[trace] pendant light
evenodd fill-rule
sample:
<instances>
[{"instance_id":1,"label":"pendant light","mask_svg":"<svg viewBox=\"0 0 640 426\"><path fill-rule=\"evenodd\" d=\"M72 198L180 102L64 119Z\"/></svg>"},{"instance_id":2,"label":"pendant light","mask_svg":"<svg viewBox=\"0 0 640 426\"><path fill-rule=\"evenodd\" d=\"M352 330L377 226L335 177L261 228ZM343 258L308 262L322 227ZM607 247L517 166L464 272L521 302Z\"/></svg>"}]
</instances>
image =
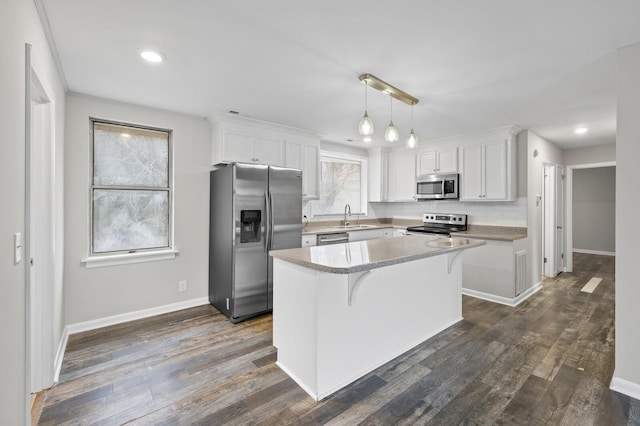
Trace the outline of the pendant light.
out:
<instances>
[{"instance_id":1,"label":"pendant light","mask_svg":"<svg viewBox=\"0 0 640 426\"><path fill-rule=\"evenodd\" d=\"M406 147L411 149L415 148L418 144L418 138L415 134L413 127L414 116L413 111L413 104L411 109L412 117L412 127L408 137L406 141Z\"/></svg>"},{"instance_id":2,"label":"pendant light","mask_svg":"<svg viewBox=\"0 0 640 426\"><path fill-rule=\"evenodd\" d=\"M390 96L390 117L391 117L389 125L386 129L385 132L385 141L389 142L390 143L394 143L398 141L399 137L398 131L393 122L392 116L393 114L392 110L393 96Z\"/></svg>"},{"instance_id":3,"label":"pendant light","mask_svg":"<svg viewBox=\"0 0 640 426\"><path fill-rule=\"evenodd\" d=\"M367 88L368 84L365 80L365 110L364 114L359 123L358 129L360 135L365 136L365 142L370 142L371 140L370 136L373 134L373 124L371 119L369 118L367 110Z\"/></svg>"}]
</instances>

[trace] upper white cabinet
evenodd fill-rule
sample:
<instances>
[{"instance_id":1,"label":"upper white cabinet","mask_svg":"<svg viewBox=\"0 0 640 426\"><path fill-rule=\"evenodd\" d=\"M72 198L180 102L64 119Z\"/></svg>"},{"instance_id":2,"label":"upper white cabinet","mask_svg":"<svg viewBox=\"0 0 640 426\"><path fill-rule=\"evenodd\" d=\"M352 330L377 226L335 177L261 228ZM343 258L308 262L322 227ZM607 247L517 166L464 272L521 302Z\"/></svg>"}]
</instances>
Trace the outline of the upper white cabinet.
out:
<instances>
[{"instance_id":1,"label":"upper white cabinet","mask_svg":"<svg viewBox=\"0 0 640 426\"><path fill-rule=\"evenodd\" d=\"M302 193L304 199L317 199L319 194L318 189L319 151L319 140L308 138L298 137L286 140L285 145L285 167L297 168L302 170Z\"/></svg>"},{"instance_id":2,"label":"upper white cabinet","mask_svg":"<svg viewBox=\"0 0 640 426\"><path fill-rule=\"evenodd\" d=\"M516 157L516 145L515 137L519 129L512 127L497 129L493 131L474 136L474 140L470 140L460 146L460 154L459 165L461 178L460 187L460 201L514 201L516 194Z\"/></svg>"},{"instance_id":3,"label":"upper white cabinet","mask_svg":"<svg viewBox=\"0 0 640 426\"><path fill-rule=\"evenodd\" d=\"M261 136L257 134L250 129L223 128L220 133L220 139L217 154L221 157L219 161L215 161L214 164L230 162L236 162L255 163L279 166L284 166L284 140L275 136Z\"/></svg>"},{"instance_id":4,"label":"upper white cabinet","mask_svg":"<svg viewBox=\"0 0 640 426\"><path fill-rule=\"evenodd\" d=\"M368 202L381 202L388 201L388 178L389 154L387 150L379 147L368 149Z\"/></svg>"},{"instance_id":5,"label":"upper white cabinet","mask_svg":"<svg viewBox=\"0 0 640 426\"><path fill-rule=\"evenodd\" d=\"M412 151L397 150L389 153L388 201L415 201L416 162L416 154Z\"/></svg>"},{"instance_id":6,"label":"upper white cabinet","mask_svg":"<svg viewBox=\"0 0 640 426\"><path fill-rule=\"evenodd\" d=\"M255 163L296 168L302 170L303 198L308 199L318 198L318 171L320 138L316 134L306 131L276 124L238 117L227 117L215 116L213 120L213 133L212 164L216 165L224 163L238 162Z\"/></svg>"},{"instance_id":7,"label":"upper white cabinet","mask_svg":"<svg viewBox=\"0 0 640 426\"><path fill-rule=\"evenodd\" d=\"M420 153L417 156L417 175L424 175L438 173L458 173L458 151L457 146L435 150L431 150Z\"/></svg>"}]
</instances>

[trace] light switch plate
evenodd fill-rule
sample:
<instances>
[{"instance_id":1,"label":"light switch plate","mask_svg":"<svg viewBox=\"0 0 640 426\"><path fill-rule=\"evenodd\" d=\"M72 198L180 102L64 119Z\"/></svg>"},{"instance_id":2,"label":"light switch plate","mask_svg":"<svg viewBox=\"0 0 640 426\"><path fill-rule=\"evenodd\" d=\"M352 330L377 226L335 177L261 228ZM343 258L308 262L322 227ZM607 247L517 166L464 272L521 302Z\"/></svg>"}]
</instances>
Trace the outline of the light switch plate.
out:
<instances>
[{"instance_id":1,"label":"light switch plate","mask_svg":"<svg viewBox=\"0 0 640 426\"><path fill-rule=\"evenodd\" d=\"M14 234L14 264L18 264L21 262L22 258L22 245L23 247L22 238L22 234L19 232Z\"/></svg>"}]
</instances>

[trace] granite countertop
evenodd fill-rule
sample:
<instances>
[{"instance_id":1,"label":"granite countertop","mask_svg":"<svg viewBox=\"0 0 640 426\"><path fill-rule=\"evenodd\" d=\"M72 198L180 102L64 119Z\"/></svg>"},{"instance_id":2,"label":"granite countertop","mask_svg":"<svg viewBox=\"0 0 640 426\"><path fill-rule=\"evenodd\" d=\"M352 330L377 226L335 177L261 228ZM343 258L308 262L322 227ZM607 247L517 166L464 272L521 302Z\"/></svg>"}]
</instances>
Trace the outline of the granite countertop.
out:
<instances>
[{"instance_id":1,"label":"granite countertop","mask_svg":"<svg viewBox=\"0 0 640 426\"><path fill-rule=\"evenodd\" d=\"M460 238L454 239L444 237L425 235L408 235L408 236L386 239L379 239L321 246L317 246L271 251L270 255L275 258L320 271L338 274L348 274L416 260L484 245L487 242Z\"/></svg>"},{"instance_id":2,"label":"granite countertop","mask_svg":"<svg viewBox=\"0 0 640 426\"><path fill-rule=\"evenodd\" d=\"M502 241L512 241L522 239L527 237L527 228L521 227L491 226L481 225L467 225L467 231L458 232L454 234L457 237L465 236L463 237Z\"/></svg>"}]
</instances>

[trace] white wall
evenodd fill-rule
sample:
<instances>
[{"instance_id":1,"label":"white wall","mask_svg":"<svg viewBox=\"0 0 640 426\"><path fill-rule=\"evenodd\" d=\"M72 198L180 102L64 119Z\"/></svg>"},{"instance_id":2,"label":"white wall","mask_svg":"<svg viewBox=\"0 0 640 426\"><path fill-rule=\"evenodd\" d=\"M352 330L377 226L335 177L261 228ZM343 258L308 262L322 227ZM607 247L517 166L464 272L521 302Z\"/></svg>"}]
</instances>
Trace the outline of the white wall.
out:
<instances>
[{"instance_id":1,"label":"white wall","mask_svg":"<svg viewBox=\"0 0 640 426\"><path fill-rule=\"evenodd\" d=\"M0 214L0 273L2 289L0 301L0 340L2 347L0 354L0 416L2 424L13 425L25 424L29 410L25 369L26 352L25 261L15 266L13 260L13 233L25 232L25 42L32 45L32 62L39 75L53 92L56 104L55 128L55 157L56 178L61 184L65 93L48 46L33 2L21 0L3 0L0 16L0 54L2 61L0 72L0 127L2 131L2 141L0 145L0 197L3 207ZM62 188L55 195L56 211L62 218ZM62 270L58 267L54 284L58 290L62 285ZM56 259L62 259L61 237L56 248ZM55 323L52 327L53 334L60 335L62 324ZM62 220L55 223L55 232L60 235L62 228Z\"/></svg>"},{"instance_id":2,"label":"white wall","mask_svg":"<svg viewBox=\"0 0 640 426\"><path fill-rule=\"evenodd\" d=\"M640 177L639 163L640 159L640 107L640 43L618 50L617 83L618 96L617 111L616 197L616 299L615 320L616 330L614 383L629 384L635 393L634 398L640 398L640 340L638 336L638 326L640 322L640 310L638 306L640 299L640 285L638 285L638 243L640 239L640 228L638 224L638 211L640 211L640 198L637 194Z\"/></svg>"},{"instance_id":3,"label":"white wall","mask_svg":"<svg viewBox=\"0 0 640 426\"><path fill-rule=\"evenodd\" d=\"M530 276L530 283L535 284L541 281L542 273L542 212L543 202L537 203L537 194L543 194L542 164L545 163L563 164L562 152L557 146L542 138L533 132L527 130L522 132L518 138L526 139L527 147L527 196L528 208L527 221L529 246L527 250L528 254L527 258L528 262L527 266Z\"/></svg>"},{"instance_id":4,"label":"white wall","mask_svg":"<svg viewBox=\"0 0 640 426\"><path fill-rule=\"evenodd\" d=\"M200 298L208 297L208 246L209 178L211 151L211 131L209 122L202 118L121 103L74 95L69 95L67 101L65 183L65 292L67 324L74 324ZM86 269L79 261L88 255L89 205L89 117L154 126L173 130L175 247L181 251L177 258L172 260L90 269ZM188 280L188 292L177 292L179 280Z\"/></svg>"},{"instance_id":5,"label":"white wall","mask_svg":"<svg viewBox=\"0 0 640 426\"><path fill-rule=\"evenodd\" d=\"M616 143L611 144L564 150L563 155L564 164L568 166L573 165L580 165L607 162L614 162L616 158Z\"/></svg>"},{"instance_id":6,"label":"white wall","mask_svg":"<svg viewBox=\"0 0 640 426\"><path fill-rule=\"evenodd\" d=\"M573 249L609 253L613 254L615 250L615 189L616 167L599 167L595 168L577 169L573 171L572 224Z\"/></svg>"}]
</instances>

